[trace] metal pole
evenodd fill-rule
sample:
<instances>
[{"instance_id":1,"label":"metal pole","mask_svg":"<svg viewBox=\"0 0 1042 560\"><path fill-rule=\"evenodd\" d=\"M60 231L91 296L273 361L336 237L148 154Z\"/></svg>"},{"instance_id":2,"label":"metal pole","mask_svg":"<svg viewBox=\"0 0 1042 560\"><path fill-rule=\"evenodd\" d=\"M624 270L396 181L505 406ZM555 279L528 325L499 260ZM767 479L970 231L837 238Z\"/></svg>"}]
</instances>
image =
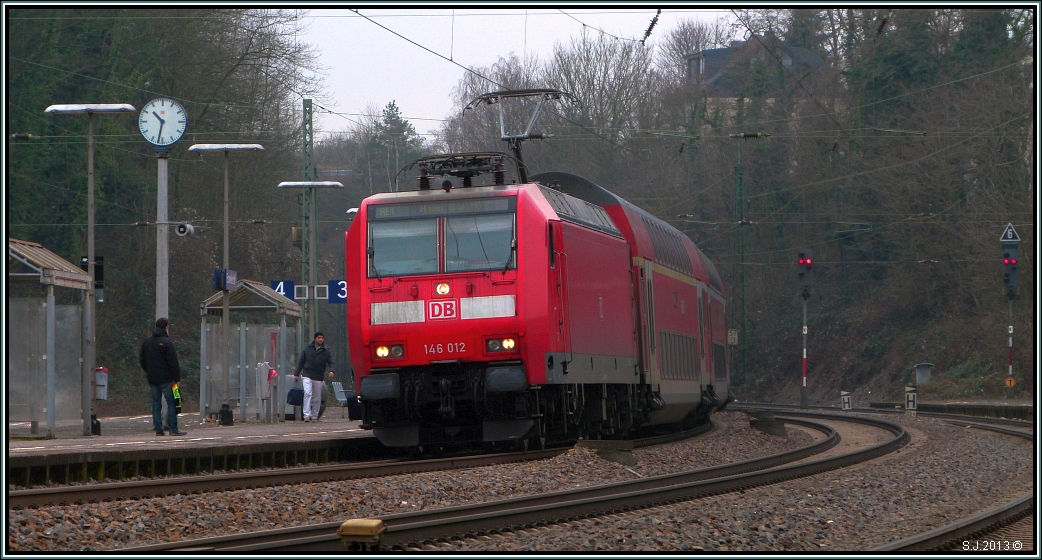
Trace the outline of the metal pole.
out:
<instances>
[{"instance_id":1,"label":"metal pole","mask_svg":"<svg viewBox=\"0 0 1042 560\"><path fill-rule=\"evenodd\" d=\"M239 378L239 401L240 421L246 422L247 406L247 363L246 359L247 329L247 323L244 322L239 324Z\"/></svg>"},{"instance_id":2,"label":"metal pole","mask_svg":"<svg viewBox=\"0 0 1042 560\"><path fill-rule=\"evenodd\" d=\"M309 306L309 335L314 338L314 333L318 332L318 301L316 296L312 293L317 282L317 233L316 222L317 206L316 201L317 191L313 188L307 189L310 193L309 232L311 236L309 246L309 297L305 304Z\"/></svg>"},{"instance_id":3,"label":"metal pole","mask_svg":"<svg viewBox=\"0 0 1042 560\"><path fill-rule=\"evenodd\" d=\"M83 435L91 436L91 416L93 412L93 374L95 367L95 296L94 273L95 249L94 224L95 220L94 199L94 168L93 145L93 113L88 112L88 214L87 247L89 287L86 292L87 314L85 321L85 338L86 344L85 367L82 373L82 385L81 402L83 418Z\"/></svg>"},{"instance_id":4,"label":"metal pole","mask_svg":"<svg viewBox=\"0 0 1042 560\"><path fill-rule=\"evenodd\" d=\"M222 343L223 347L222 358L222 366L223 370L222 381L223 404L229 404L228 393L228 386L230 378L230 307L228 286L226 281L229 264L229 184L228 151L224 151L224 213L223 236L223 268L225 272L225 280L222 291Z\"/></svg>"},{"instance_id":5,"label":"metal pole","mask_svg":"<svg viewBox=\"0 0 1042 560\"><path fill-rule=\"evenodd\" d=\"M278 422L282 422L284 418L284 414L286 405L282 395L281 380L288 370L289 364L283 361L286 357L286 351L288 331L286 319L285 315L282 315L279 328L278 347L278 362L277 371L280 372L272 391L274 401L275 419Z\"/></svg>"},{"instance_id":6,"label":"metal pole","mask_svg":"<svg viewBox=\"0 0 1042 560\"><path fill-rule=\"evenodd\" d=\"M803 345L802 372L802 385L800 391L800 404L801 408L808 408L807 381L807 352L806 348L807 344L807 302L805 298L802 303L803 313L803 327L802 331Z\"/></svg>"},{"instance_id":7,"label":"metal pole","mask_svg":"<svg viewBox=\"0 0 1042 560\"><path fill-rule=\"evenodd\" d=\"M1009 355L1008 362L1008 376L1013 377L1013 371L1012 367L1013 363L1013 324L1012 303L1012 299L1008 299L1008 316L1009 320L1008 335ZM1026 387L1026 374L1024 381Z\"/></svg>"},{"instance_id":8,"label":"metal pole","mask_svg":"<svg viewBox=\"0 0 1042 560\"><path fill-rule=\"evenodd\" d=\"M207 316L204 308L201 320L200 343L200 375L199 392L200 414L200 422L205 424L207 412L207 342Z\"/></svg>"},{"instance_id":9,"label":"metal pole","mask_svg":"<svg viewBox=\"0 0 1042 560\"><path fill-rule=\"evenodd\" d=\"M46 315L46 359L47 411L48 439L56 437L56 404L55 400L56 386L56 315L54 289L53 284L47 284Z\"/></svg>"},{"instance_id":10,"label":"metal pole","mask_svg":"<svg viewBox=\"0 0 1042 560\"><path fill-rule=\"evenodd\" d=\"M158 225L157 230L156 290L156 319L169 316L168 300L169 294L169 252L168 243L169 239L168 212L168 164L169 152L157 152L158 170L157 218Z\"/></svg>"}]
</instances>

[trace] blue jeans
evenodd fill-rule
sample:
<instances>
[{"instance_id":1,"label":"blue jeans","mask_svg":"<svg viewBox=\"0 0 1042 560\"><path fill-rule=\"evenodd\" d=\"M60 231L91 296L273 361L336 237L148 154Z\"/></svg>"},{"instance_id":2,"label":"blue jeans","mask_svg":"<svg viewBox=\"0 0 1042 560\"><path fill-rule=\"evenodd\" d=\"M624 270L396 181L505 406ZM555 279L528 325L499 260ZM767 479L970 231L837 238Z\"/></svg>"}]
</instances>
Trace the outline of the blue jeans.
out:
<instances>
[{"instance_id":1,"label":"blue jeans","mask_svg":"<svg viewBox=\"0 0 1042 560\"><path fill-rule=\"evenodd\" d=\"M167 423L170 431L178 431L177 422L177 416L172 388L173 382L160 385L150 385L152 400L152 405L154 429L157 432L163 431L163 425L161 417L162 407L162 399L165 398L168 410Z\"/></svg>"}]
</instances>

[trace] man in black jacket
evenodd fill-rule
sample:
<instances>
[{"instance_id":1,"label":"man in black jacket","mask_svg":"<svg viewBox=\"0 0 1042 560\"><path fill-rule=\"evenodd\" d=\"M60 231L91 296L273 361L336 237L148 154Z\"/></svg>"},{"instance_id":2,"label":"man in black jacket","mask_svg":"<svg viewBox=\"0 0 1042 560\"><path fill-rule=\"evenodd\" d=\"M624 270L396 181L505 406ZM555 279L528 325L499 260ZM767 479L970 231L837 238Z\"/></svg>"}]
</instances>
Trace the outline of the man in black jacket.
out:
<instances>
[{"instance_id":1,"label":"man in black jacket","mask_svg":"<svg viewBox=\"0 0 1042 560\"><path fill-rule=\"evenodd\" d=\"M151 337L147 338L142 345L140 353L140 365L147 375L147 379L151 389L154 428L157 436L165 436L161 417L162 399L166 399L168 411L168 423L170 435L178 436L187 434L178 430L177 417L172 388L174 382L180 382L180 369L176 351L168 332L168 318L158 318Z\"/></svg>"},{"instance_id":2,"label":"man in black jacket","mask_svg":"<svg viewBox=\"0 0 1042 560\"><path fill-rule=\"evenodd\" d=\"M305 375L303 385L304 390L303 405L303 418L305 422L317 422L320 414L321 399L325 389L324 378L326 367L330 368L329 377L333 378L334 361L331 351L324 344L325 338L322 332L316 332L312 343L305 348L300 357L294 374L295 380L299 379L302 369Z\"/></svg>"}]
</instances>

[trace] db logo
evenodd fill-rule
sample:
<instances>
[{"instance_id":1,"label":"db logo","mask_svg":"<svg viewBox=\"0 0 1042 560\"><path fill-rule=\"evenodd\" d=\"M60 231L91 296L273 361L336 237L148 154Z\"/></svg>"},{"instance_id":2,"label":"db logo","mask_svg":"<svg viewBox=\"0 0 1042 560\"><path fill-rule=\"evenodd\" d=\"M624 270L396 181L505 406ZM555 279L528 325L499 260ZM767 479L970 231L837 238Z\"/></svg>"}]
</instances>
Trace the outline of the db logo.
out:
<instances>
[{"instance_id":1,"label":"db logo","mask_svg":"<svg viewBox=\"0 0 1042 560\"><path fill-rule=\"evenodd\" d=\"M449 319L454 319L457 315L457 305L455 300L442 300L438 301L428 301L428 316L430 320Z\"/></svg>"}]
</instances>

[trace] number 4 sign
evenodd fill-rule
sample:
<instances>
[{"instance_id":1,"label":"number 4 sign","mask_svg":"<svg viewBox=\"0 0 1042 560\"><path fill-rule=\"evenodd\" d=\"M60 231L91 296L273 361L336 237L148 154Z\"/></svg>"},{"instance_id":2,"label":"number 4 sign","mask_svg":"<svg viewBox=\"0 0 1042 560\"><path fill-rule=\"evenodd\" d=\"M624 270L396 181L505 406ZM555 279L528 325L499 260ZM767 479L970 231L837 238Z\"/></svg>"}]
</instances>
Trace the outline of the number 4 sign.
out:
<instances>
[{"instance_id":1,"label":"number 4 sign","mask_svg":"<svg viewBox=\"0 0 1042 560\"><path fill-rule=\"evenodd\" d=\"M271 289L282 296L290 299L294 299L295 289L295 284L293 281L283 280L274 280L270 282Z\"/></svg>"},{"instance_id":2,"label":"number 4 sign","mask_svg":"<svg viewBox=\"0 0 1042 560\"><path fill-rule=\"evenodd\" d=\"M328 282L328 303L335 304L341 304L346 303L347 297L347 285L346 280L332 280Z\"/></svg>"}]
</instances>

